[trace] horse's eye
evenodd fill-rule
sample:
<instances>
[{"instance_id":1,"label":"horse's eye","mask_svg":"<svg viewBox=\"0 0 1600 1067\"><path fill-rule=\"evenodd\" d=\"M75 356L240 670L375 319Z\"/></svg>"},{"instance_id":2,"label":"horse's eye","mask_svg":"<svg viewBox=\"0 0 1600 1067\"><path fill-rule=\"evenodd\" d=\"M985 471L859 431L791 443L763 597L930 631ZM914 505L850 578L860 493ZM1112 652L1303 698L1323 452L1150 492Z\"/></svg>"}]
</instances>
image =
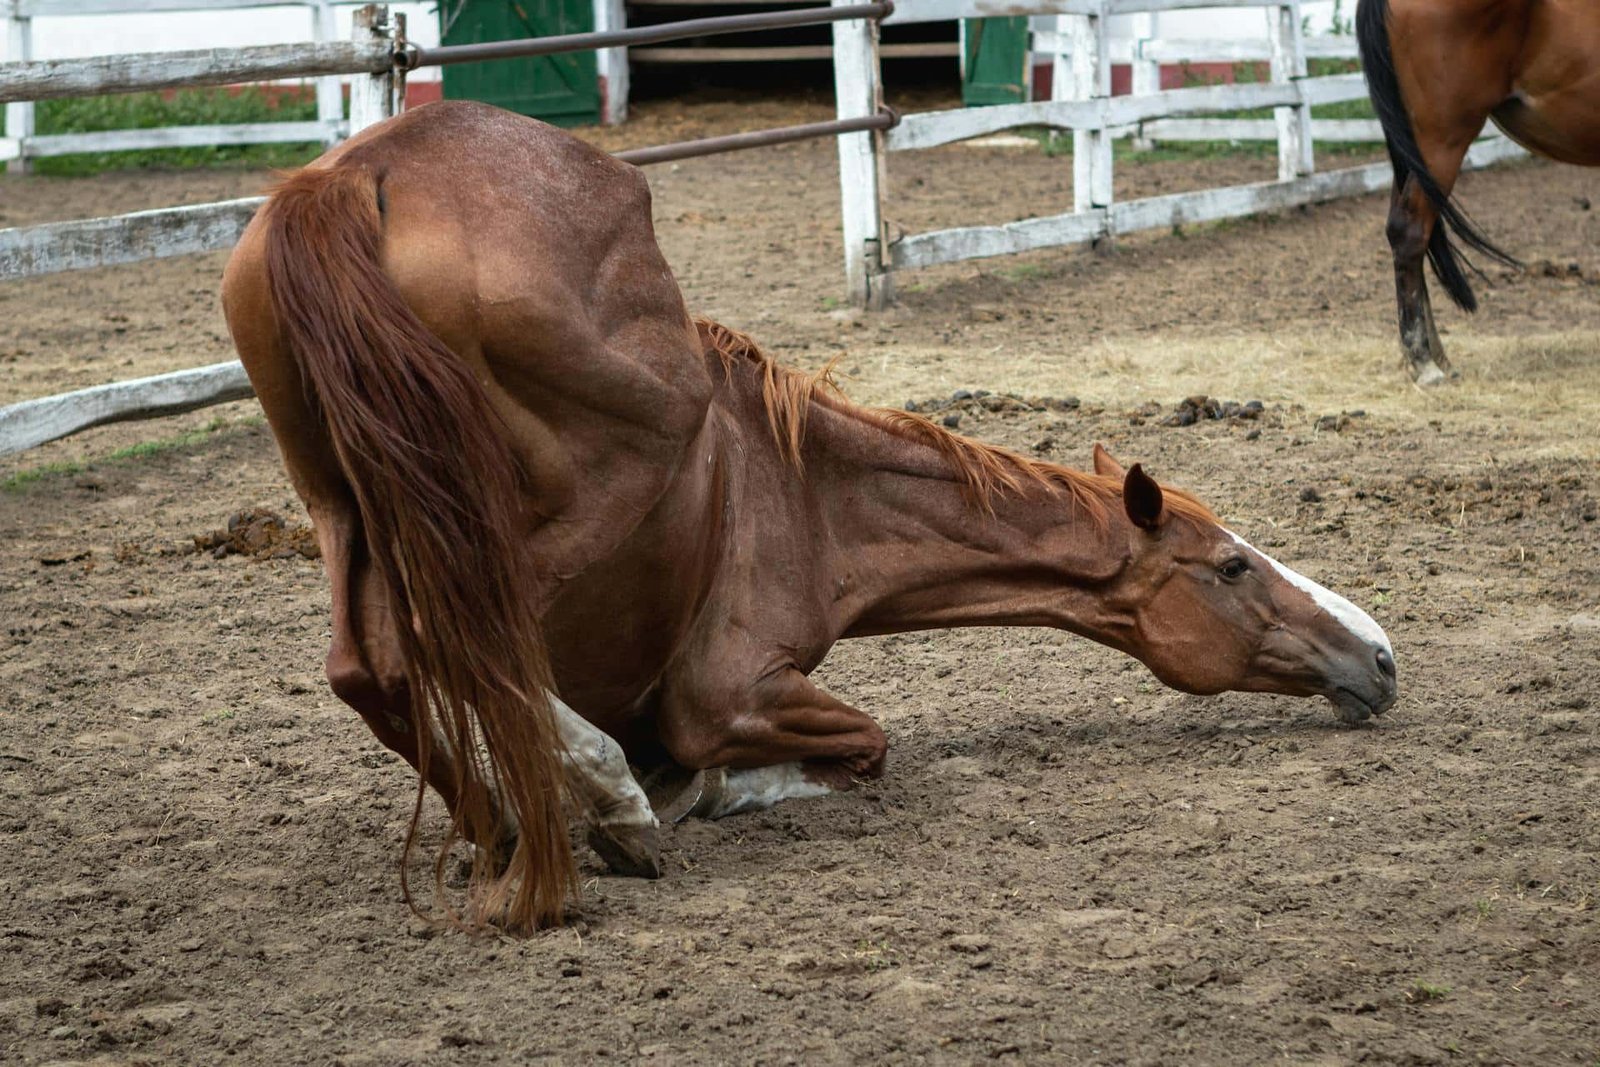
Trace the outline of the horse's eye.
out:
<instances>
[{"instance_id":1,"label":"horse's eye","mask_svg":"<svg viewBox=\"0 0 1600 1067\"><path fill-rule=\"evenodd\" d=\"M1242 557L1233 557L1222 564L1219 569L1220 574L1227 580L1235 580L1243 576L1249 570L1249 563Z\"/></svg>"}]
</instances>

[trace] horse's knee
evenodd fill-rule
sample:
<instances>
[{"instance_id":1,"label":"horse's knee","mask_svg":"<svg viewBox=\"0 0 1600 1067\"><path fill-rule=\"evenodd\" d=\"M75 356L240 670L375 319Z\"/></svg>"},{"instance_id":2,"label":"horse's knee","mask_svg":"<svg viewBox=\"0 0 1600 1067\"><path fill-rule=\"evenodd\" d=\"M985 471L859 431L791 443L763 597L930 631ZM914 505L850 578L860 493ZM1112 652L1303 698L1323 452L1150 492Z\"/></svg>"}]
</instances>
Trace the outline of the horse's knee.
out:
<instances>
[{"instance_id":1,"label":"horse's knee","mask_svg":"<svg viewBox=\"0 0 1600 1067\"><path fill-rule=\"evenodd\" d=\"M1398 201L1390 211L1386 227L1386 234L1397 263L1418 259L1426 251L1427 241L1426 224L1402 201Z\"/></svg>"},{"instance_id":2,"label":"horse's knee","mask_svg":"<svg viewBox=\"0 0 1600 1067\"><path fill-rule=\"evenodd\" d=\"M1408 182L1403 191L1393 199L1387 219L1386 234L1397 264L1403 265L1420 260L1427 248L1434 218L1423 206L1426 202L1413 183Z\"/></svg>"}]
</instances>

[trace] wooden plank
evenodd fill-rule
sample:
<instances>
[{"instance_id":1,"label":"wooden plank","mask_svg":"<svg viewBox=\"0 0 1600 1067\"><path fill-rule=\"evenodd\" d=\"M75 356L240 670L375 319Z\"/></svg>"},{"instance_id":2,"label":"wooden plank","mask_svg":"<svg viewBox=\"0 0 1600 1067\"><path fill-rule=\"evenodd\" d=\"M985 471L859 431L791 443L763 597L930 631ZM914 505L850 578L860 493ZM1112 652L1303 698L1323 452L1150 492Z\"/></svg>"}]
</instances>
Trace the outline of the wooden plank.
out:
<instances>
[{"instance_id":1,"label":"wooden plank","mask_svg":"<svg viewBox=\"0 0 1600 1067\"><path fill-rule=\"evenodd\" d=\"M1113 232L1121 233L1214 221L1286 208L1344 196L1359 195L1387 188L1393 179L1387 162L1326 172L1295 180L1258 183L1148 198L1116 205L1112 212Z\"/></svg>"},{"instance_id":2,"label":"wooden plank","mask_svg":"<svg viewBox=\"0 0 1600 1067\"><path fill-rule=\"evenodd\" d=\"M223 125L184 126L117 130L32 137L28 142L27 155L34 158L49 157L85 152L104 152L183 147L307 142L323 142L329 135L329 128L319 121L297 121ZM334 130L341 130L344 125L341 121Z\"/></svg>"},{"instance_id":3,"label":"wooden plank","mask_svg":"<svg viewBox=\"0 0 1600 1067\"><path fill-rule=\"evenodd\" d=\"M894 25L988 17L1006 17L1026 15L1084 15L1098 13L1102 0L897 0L895 11L883 21L883 25Z\"/></svg>"},{"instance_id":4,"label":"wooden plank","mask_svg":"<svg viewBox=\"0 0 1600 1067\"><path fill-rule=\"evenodd\" d=\"M336 74L317 78L316 89L317 118L324 124L323 143L331 147L347 136L348 127L345 121L343 79ZM312 28L314 41L320 43L341 40L339 21L332 0L312 0Z\"/></svg>"},{"instance_id":5,"label":"wooden plank","mask_svg":"<svg viewBox=\"0 0 1600 1067\"><path fill-rule=\"evenodd\" d=\"M352 135L395 115L401 107L397 100L395 74L392 66L385 66L380 70L353 78L350 85L349 130ZM393 27L387 6L370 4L353 13L351 47L380 47L386 52L393 48Z\"/></svg>"},{"instance_id":6,"label":"wooden plank","mask_svg":"<svg viewBox=\"0 0 1600 1067\"><path fill-rule=\"evenodd\" d=\"M1272 48L1271 74L1274 84L1291 85L1308 74L1301 33L1299 0L1285 0L1280 6L1268 11L1269 42ZM1274 119L1278 131L1279 180L1284 181L1309 175L1315 171L1310 108L1301 102L1293 106L1275 108Z\"/></svg>"},{"instance_id":7,"label":"wooden plank","mask_svg":"<svg viewBox=\"0 0 1600 1067\"><path fill-rule=\"evenodd\" d=\"M1108 54L1108 20L1100 15L1064 18L1070 43L1073 98L1099 105L1100 117L1095 127L1073 129L1073 174L1074 212L1081 213L1108 206L1113 200L1113 140L1105 119L1111 92L1111 65Z\"/></svg>"},{"instance_id":8,"label":"wooden plank","mask_svg":"<svg viewBox=\"0 0 1600 1067\"><path fill-rule=\"evenodd\" d=\"M116 216L0 230L0 281L230 248L265 198L255 197L205 204L145 211Z\"/></svg>"},{"instance_id":9,"label":"wooden plank","mask_svg":"<svg viewBox=\"0 0 1600 1067\"><path fill-rule=\"evenodd\" d=\"M227 85L241 82L381 71L389 68L392 47L385 41L343 41L143 53L0 64L0 102L28 101L195 86Z\"/></svg>"},{"instance_id":10,"label":"wooden plank","mask_svg":"<svg viewBox=\"0 0 1600 1067\"><path fill-rule=\"evenodd\" d=\"M1153 141L1232 141L1243 142L1276 140L1277 128L1275 120L1198 118L1156 120L1142 124L1141 131ZM1376 120L1360 119L1314 119L1312 123L1313 138L1319 142L1383 142L1381 126Z\"/></svg>"},{"instance_id":11,"label":"wooden plank","mask_svg":"<svg viewBox=\"0 0 1600 1067\"><path fill-rule=\"evenodd\" d=\"M1109 125L1120 126L1157 118L1165 118L1199 113L1242 110L1297 104L1303 99L1297 84L1256 83L1251 84L1219 85L1170 90L1143 97L1121 96L1107 101L1105 122Z\"/></svg>"},{"instance_id":12,"label":"wooden plank","mask_svg":"<svg viewBox=\"0 0 1600 1067\"><path fill-rule=\"evenodd\" d=\"M1105 0L1105 13L1109 16L1132 14L1144 12L1156 13L1199 8L1255 8L1276 6L1278 0Z\"/></svg>"},{"instance_id":13,"label":"wooden plank","mask_svg":"<svg viewBox=\"0 0 1600 1067\"><path fill-rule=\"evenodd\" d=\"M225 402L246 399L255 395L241 363L235 361L179 372L114 383L14 404L0 409L0 455L14 453L100 425L174 415Z\"/></svg>"},{"instance_id":14,"label":"wooden plank","mask_svg":"<svg viewBox=\"0 0 1600 1067\"><path fill-rule=\"evenodd\" d=\"M763 47L685 47L665 46L637 47L629 49L629 57L633 62L644 63L758 62L827 60L834 56L830 45L794 45ZM959 46L953 42L926 42L879 46L880 58L953 58L959 56Z\"/></svg>"},{"instance_id":15,"label":"wooden plank","mask_svg":"<svg viewBox=\"0 0 1600 1067\"><path fill-rule=\"evenodd\" d=\"M7 163L7 173L26 174L30 168L26 155L26 140L35 133L35 108L31 102L13 102L5 104L3 109L6 135L16 142L17 152ZM8 20L7 31L7 58L12 61L27 61L33 59L31 19L14 12Z\"/></svg>"},{"instance_id":16,"label":"wooden plank","mask_svg":"<svg viewBox=\"0 0 1600 1067\"><path fill-rule=\"evenodd\" d=\"M1108 208L1023 221L997 226L972 227L931 232L904 238L890 246L891 263L898 270L1087 242L1112 234L1219 220L1385 190L1393 180L1389 163L1384 162L1316 174L1286 182L1270 182L1185 193L1118 203ZM1475 168L1528 155L1506 137L1496 137L1476 143L1468 153L1466 166Z\"/></svg>"},{"instance_id":17,"label":"wooden plank","mask_svg":"<svg viewBox=\"0 0 1600 1067\"><path fill-rule=\"evenodd\" d=\"M1364 76L1360 71L1343 74L1301 79L1298 84L1307 105L1312 106L1368 99L1368 92Z\"/></svg>"},{"instance_id":18,"label":"wooden plank","mask_svg":"<svg viewBox=\"0 0 1600 1067\"><path fill-rule=\"evenodd\" d=\"M899 240L890 246L891 264L896 269L910 269L970 259L1012 254L1038 249L1090 242L1108 233L1105 211L1097 209L999 225L956 228L921 234Z\"/></svg>"},{"instance_id":19,"label":"wooden plank","mask_svg":"<svg viewBox=\"0 0 1600 1067\"><path fill-rule=\"evenodd\" d=\"M888 132L887 146L892 151L930 148L1025 126L1043 126L1062 129L1092 128L1101 124L1104 108L1099 101L1050 100L1018 104L917 113L902 116L901 124Z\"/></svg>"},{"instance_id":20,"label":"wooden plank","mask_svg":"<svg viewBox=\"0 0 1600 1067\"><path fill-rule=\"evenodd\" d=\"M130 14L224 10L234 10L275 6L304 6L315 0L16 0L22 15L36 17Z\"/></svg>"},{"instance_id":21,"label":"wooden plank","mask_svg":"<svg viewBox=\"0 0 1600 1067\"><path fill-rule=\"evenodd\" d=\"M841 215L848 301L858 306L881 309L891 297L892 284L884 264L886 234L882 211L885 148L883 137L879 130L840 134L837 139L840 169ZM883 104L878 51L879 25L866 19L832 23L836 106L838 120L875 116ZM848 0L834 0L836 6Z\"/></svg>"}]
</instances>

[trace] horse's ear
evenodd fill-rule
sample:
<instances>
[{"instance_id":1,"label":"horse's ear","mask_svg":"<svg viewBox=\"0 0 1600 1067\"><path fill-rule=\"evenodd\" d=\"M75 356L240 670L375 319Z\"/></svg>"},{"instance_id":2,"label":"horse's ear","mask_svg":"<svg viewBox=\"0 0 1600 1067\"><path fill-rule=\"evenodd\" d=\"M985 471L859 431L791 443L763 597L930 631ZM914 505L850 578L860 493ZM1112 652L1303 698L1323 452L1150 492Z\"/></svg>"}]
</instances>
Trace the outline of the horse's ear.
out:
<instances>
[{"instance_id":1,"label":"horse's ear","mask_svg":"<svg viewBox=\"0 0 1600 1067\"><path fill-rule=\"evenodd\" d=\"M1142 529L1153 530L1159 527L1163 518L1163 493L1158 484L1144 473L1140 464L1136 464L1126 473L1123 496L1125 509L1131 522Z\"/></svg>"},{"instance_id":2,"label":"horse's ear","mask_svg":"<svg viewBox=\"0 0 1600 1067\"><path fill-rule=\"evenodd\" d=\"M1093 449L1093 467L1096 474L1104 477L1125 478L1126 472L1122 465L1110 455L1108 451L1100 444L1096 443Z\"/></svg>"}]
</instances>

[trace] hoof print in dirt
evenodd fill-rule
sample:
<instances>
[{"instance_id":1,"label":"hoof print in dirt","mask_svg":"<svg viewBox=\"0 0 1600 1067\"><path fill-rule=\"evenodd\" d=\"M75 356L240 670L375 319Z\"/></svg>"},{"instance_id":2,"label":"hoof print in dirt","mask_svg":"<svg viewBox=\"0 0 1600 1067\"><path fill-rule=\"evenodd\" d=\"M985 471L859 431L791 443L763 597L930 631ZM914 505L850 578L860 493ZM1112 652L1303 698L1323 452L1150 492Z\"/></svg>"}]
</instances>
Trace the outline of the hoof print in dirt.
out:
<instances>
[{"instance_id":1,"label":"hoof print in dirt","mask_svg":"<svg viewBox=\"0 0 1600 1067\"><path fill-rule=\"evenodd\" d=\"M244 555L256 560L301 558L310 560L320 558L320 551L310 527L288 523L282 516L268 509L258 507L239 511L229 517L226 527L207 534L193 534L194 551L207 553L219 559L232 554Z\"/></svg>"}]
</instances>

